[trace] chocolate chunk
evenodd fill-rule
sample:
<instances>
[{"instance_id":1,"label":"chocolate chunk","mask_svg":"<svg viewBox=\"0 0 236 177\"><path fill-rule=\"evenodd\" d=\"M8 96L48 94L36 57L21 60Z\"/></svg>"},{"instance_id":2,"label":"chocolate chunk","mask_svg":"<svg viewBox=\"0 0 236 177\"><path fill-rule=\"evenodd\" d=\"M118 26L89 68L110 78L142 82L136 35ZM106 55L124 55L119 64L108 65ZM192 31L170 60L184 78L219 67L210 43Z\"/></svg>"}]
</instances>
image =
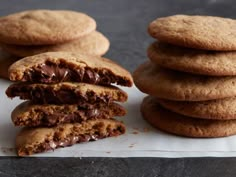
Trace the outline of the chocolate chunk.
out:
<instances>
[{"instance_id":1,"label":"chocolate chunk","mask_svg":"<svg viewBox=\"0 0 236 177\"><path fill-rule=\"evenodd\" d=\"M27 100L31 100L36 103L53 104L82 104L80 105L89 104L106 103L108 104L113 101L123 102L127 100L127 94L119 88L112 86L106 86L106 87L88 84L82 83L74 83L62 82L64 83L52 84L39 84L21 83L11 84L6 91L7 96L12 98L18 96L22 99Z\"/></svg>"},{"instance_id":2,"label":"chocolate chunk","mask_svg":"<svg viewBox=\"0 0 236 177\"><path fill-rule=\"evenodd\" d=\"M100 139L113 136L117 136L125 133L125 128L124 124L120 122L113 119L97 119L95 120L91 120L84 122L80 123L68 124L62 124L55 127L49 128L25 128L17 135L16 142L17 152L19 156L24 156L47 151L53 150L57 148L63 147L70 146L76 143L86 142L90 141L94 141Z\"/></svg>"},{"instance_id":3,"label":"chocolate chunk","mask_svg":"<svg viewBox=\"0 0 236 177\"><path fill-rule=\"evenodd\" d=\"M15 108L12 113L12 119L13 123L17 126L25 126L29 127L42 126L53 126L58 125L64 123L81 123L82 121L86 121L92 119L108 119L115 116L124 116L126 113L125 108L116 103L112 103L108 105L102 104L91 105L88 107L83 107L79 105L67 105L69 104L61 105L47 105L33 104L30 100L22 103Z\"/></svg>"},{"instance_id":4,"label":"chocolate chunk","mask_svg":"<svg viewBox=\"0 0 236 177\"><path fill-rule=\"evenodd\" d=\"M100 85L109 85L112 83L123 83L126 81L123 81L115 76L111 73L107 71L104 71L95 69L93 70L90 68L84 67L86 68L78 68L80 69L71 68L65 64L56 65L52 63L47 62L46 64L43 64L36 67L26 72L25 73L23 78L22 81L26 81L44 83L48 83L69 82L81 82Z\"/></svg>"}]
</instances>

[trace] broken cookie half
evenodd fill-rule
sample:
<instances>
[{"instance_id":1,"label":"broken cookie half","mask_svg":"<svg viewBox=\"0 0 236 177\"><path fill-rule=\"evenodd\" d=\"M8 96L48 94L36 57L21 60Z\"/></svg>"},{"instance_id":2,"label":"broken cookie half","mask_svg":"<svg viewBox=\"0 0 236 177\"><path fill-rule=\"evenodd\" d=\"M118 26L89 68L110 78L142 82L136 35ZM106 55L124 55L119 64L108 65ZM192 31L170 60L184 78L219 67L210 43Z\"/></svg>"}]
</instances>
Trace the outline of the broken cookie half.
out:
<instances>
[{"instance_id":1,"label":"broken cookie half","mask_svg":"<svg viewBox=\"0 0 236 177\"><path fill-rule=\"evenodd\" d=\"M46 104L78 104L82 105L87 103L90 104L95 104L99 102L107 103L107 104L113 101L124 102L126 101L128 97L126 93L122 90L114 86L99 86L90 84L82 83L78 83L62 82L56 84L24 83L20 83L12 84L6 91L7 96L11 98L18 96L24 100L31 100L37 103Z\"/></svg>"},{"instance_id":2,"label":"broken cookie half","mask_svg":"<svg viewBox=\"0 0 236 177\"><path fill-rule=\"evenodd\" d=\"M14 63L9 69L9 74L10 80L15 81L30 82L47 83L70 82L82 82L99 85L107 85L114 84L131 87L133 82L132 79L131 74L126 70L114 62L108 59L100 57L68 52L48 52L24 58Z\"/></svg>"},{"instance_id":3,"label":"broken cookie half","mask_svg":"<svg viewBox=\"0 0 236 177\"><path fill-rule=\"evenodd\" d=\"M73 144L78 143L92 141L108 137L117 136L125 133L125 127L123 123L116 120L110 119L98 119L96 120L91 120L84 122L80 123L68 124L62 124L55 127L49 128L25 128L21 130L16 139L16 143L17 153L20 156L24 156L47 151L54 150L54 149L73 145Z\"/></svg>"},{"instance_id":4,"label":"broken cookie half","mask_svg":"<svg viewBox=\"0 0 236 177\"><path fill-rule=\"evenodd\" d=\"M83 105L71 104L56 105L46 104L40 105L42 104L35 104L31 101L27 101L22 103L15 108L12 113L12 120L15 126L24 126L31 127L44 126L48 127L55 126L60 124L69 123L81 123L81 122L93 119L109 119L113 117L120 116L125 116L126 112L125 108L120 105L116 103L112 103L108 105L103 103L99 103L94 105L92 104L84 106Z\"/></svg>"}]
</instances>

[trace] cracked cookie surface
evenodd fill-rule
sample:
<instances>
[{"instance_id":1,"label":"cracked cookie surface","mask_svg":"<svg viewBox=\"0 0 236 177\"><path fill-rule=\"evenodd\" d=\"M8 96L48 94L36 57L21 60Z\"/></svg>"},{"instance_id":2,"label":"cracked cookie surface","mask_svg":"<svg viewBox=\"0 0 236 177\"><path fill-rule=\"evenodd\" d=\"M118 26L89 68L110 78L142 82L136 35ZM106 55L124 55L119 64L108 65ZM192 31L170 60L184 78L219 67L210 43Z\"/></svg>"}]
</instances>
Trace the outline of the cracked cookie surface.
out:
<instances>
[{"instance_id":1,"label":"cracked cookie surface","mask_svg":"<svg viewBox=\"0 0 236 177\"><path fill-rule=\"evenodd\" d=\"M177 15L172 16L159 18L150 23L148 29L149 33L152 37L156 38L161 41L169 43L176 45L181 46L192 48L208 50L225 51L229 51L236 50L236 35L235 31L236 27L236 20L231 19L227 18L208 16L199 16Z\"/></svg>"}]
</instances>

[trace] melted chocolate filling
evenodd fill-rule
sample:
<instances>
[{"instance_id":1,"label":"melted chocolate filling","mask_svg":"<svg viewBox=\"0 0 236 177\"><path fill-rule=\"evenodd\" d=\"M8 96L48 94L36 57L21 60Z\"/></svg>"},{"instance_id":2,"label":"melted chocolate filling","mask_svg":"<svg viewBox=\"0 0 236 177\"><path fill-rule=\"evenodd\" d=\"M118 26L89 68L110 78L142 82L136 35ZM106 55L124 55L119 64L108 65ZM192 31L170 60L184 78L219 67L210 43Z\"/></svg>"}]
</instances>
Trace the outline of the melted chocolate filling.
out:
<instances>
[{"instance_id":1,"label":"melted chocolate filling","mask_svg":"<svg viewBox=\"0 0 236 177\"><path fill-rule=\"evenodd\" d=\"M90 141L94 141L108 137L115 136L117 136L122 134L126 131L121 127L117 127L117 129L114 129L107 132L108 133L104 135L100 135L99 132L98 132L94 134L83 134L75 136L72 135L62 140L58 140L56 136L55 136L53 140L47 140L43 143L42 143L33 149L22 149L21 152L23 154L28 155L32 153L37 153L46 151L53 150L57 148L71 146L77 143L87 142Z\"/></svg>"},{"instance_id":2,"label":"melted chocolate filling","mask_svg":"<svg viewBox=\"0 0 236 177\"><path fill-rule=\"evenodd\" d=\"M32 127L39 126L54 126L63 123L76 123L74 122L80 123L85 120L92 119L99 117L103 114L100 110L95 108L96 109L85 110L87 111L81 111L79 110L75 112L71 113L64 113L56 112L52 114L46 112L41 115L41 117L37 117L36 119L32 119L32 118L25 121L25 120L18 119L13 123L17 126L28 126Z\"/></svg>"},{"instance_id":3,"label":"melted chocolate filling","mask_svg":"<svg viewBox=\"0 0 236 177\"><path fill-rule=\"evenodd\" d=\"M9 97L13 97L18 96L22 99L27 100L31 100L36 103L43 104L76 104L83 105L99 103L100 102L105 103L109 103L113 100L111 96L107 95L100 96L96 94L97 93L91 91L86 94L87 95L82 95L81 93L77 92L71 88L64 88L60 90L52 90L54 89L49 87L47 88L36 87L32 89L32 87L25 85L16 85L14 86L13 86L9 89L6 92Z\"/></svg>"},{"instance_id":4,"label":"melted chocolate filling","mask_svg":"<svg viewBox=\"0 0 236 177\"><path fill-rule=\"evenodd\" d=\"M119 76L115 76L111 71L105 70L92 69L88 67L82 68L76 68L73 66L68 66L68 64L64 63L57 64L49 62L44 63L46 64L42 64L24 73L24 75L22 81L36 82L43 83L50 83L67 82L65 81L72 82L83 82L92 84L105 85L109 85L112 83L116 83L120 85L128 86L132 85L129 81Z\"/></svg>"}]
</instances>

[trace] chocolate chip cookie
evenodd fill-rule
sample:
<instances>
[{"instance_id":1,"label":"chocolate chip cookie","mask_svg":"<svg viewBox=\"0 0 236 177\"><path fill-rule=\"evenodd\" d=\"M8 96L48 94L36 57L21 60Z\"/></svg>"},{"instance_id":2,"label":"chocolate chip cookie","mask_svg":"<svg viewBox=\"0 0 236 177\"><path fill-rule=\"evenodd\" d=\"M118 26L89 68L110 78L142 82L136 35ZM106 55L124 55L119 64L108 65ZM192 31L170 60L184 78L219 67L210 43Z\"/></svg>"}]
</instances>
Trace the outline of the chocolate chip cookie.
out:
<instances>
[{"instance_id":1,"label":"chocolate chip cookie","mask_svg":"<svg viewBox=\"0 0 236 177\"><path fill-rule=\"evenodd\" d=\"M25 126L30 127L43 126L48 127L66 123L79 123L93 119L109 119L118 116L123 116L126 114L126 110L120 105L116 103L110 103L109 105L105 104L91 104L86 106L82 105L73 104L69 105L67 104L59 105L39 104L35 104L31 101L27 101L22 103L15 108L12 113L12 120L15 126Z\"/></svg>"},{"instance_id":2,"label":"chocolate chip cookie","mask_svg":"<svg viewBox=\"0 0 236 177\"><path fill-rule=\"evenodd\" d=\"M97 119L95 120L91 120L84 122L80 123L68 124L61 124L57 126L50 128L41 128L43 127L35 128L24 128L17 136L16 140L16 144L17 152L19 156L24 156L31 155L37 153L49 151L59 148L70 146L76 143L80 143L84 142L93 141L104 138L108 137L117 136L125 133L125 128L124 124L118 121L111 119Z\"/></svg>"},{"instance_id":3,"label":"chocolate chip cookie","mask_svg":"<svg viewBox=\"0 0 236 177\"><path fill-rule=\"evenodd\" d=\"M217 99L218 100L199 101L195 102L191 101L177 101L162 99L158 98L157 100L160 105L165 108L172 111L186 116L204 119L212 119L225 120L236 119L236 108L235 110L236 104L236 98L234 97L229 97L231 98Z\"/></svg>"},{"instance_id":4,"label":"chocolate chip cookie","mask_svg":"<svg viewBox=\"0 0 236 177\"><path fill-rule=\"evenodd\" d=\"M234 51L223 52L211 51L193 49L182 47L180 47L173 45L161 42L155 42L150 45L147 51L148 56L151 61L163 67L171 69L190 73L203 75L222 76L231 76L236 75L236 52Z\"/></svg>"},{"instance_id":5,"label":"chocolate chip cookie","mask_svg":"<svg viewBox=\"0 0 236 177\"><path fill-rule=\"evenodd\" d=\"M129 72L119 65L112 61L108 59L95 56L69 52L48 52L24 58L18 61L12 65L9 69L9 74L10 80L15 81L32 82L47 83L70 82L87 82L85 83L104 85L116 84L129 87L132 86L132 78Z\"/></svg>"},{"instance_id":6,"label":"chocolate chip cookie","mask_svg":"<svg viewBox=\"0 0 236 177\"><path fill-rule=\"evenodd\" d=\"M97 31L94 31L90 33L77 39L64 43L57 44L53 45L33 45L29 46L17 45L7 44L1 43L0 46L6 50L7 51L16 55L17 56L25 57L34 55L47 52L54 52L59 51L74 52L83 53L92 55L96 55L100 56L105 54L108 50L110 44L108 39L101 33Z\"/></svg>"},{"instance_id":7,"label":"chocolate chip cookie","mask_svg":"<svg viewBox=\"0 0 236 177\"><path fill-rule=\"evenodd\" d=\"M164 108L162 108L158 102L154 97L148 96L143 101L141 107L141 112L144 118L152 125L157 128L166 132L182 136L200 138L212 138L228 136L236 134L236 120L217 120L197 119L185 116L169 111Z\"/></svg>"},{"instance_id":8,"label":"chocolate chip cookie","mask_svg":"<svg viewBox=\"0 0 236 177\"><path fill-rule=\"evenodd\" d=\"M206 50L225 51L229 51L236 50L236 37L235 33L236 25L236 20L231 19L227 18L208 16L200 16L178 15L174 15L172 16L159 18L150 23L148 30L149 34L153 37L161 41L173 44L178 46L182 46L186 47Z\"/></svg>"},{"instance_id":9,"label":"chocolate chip cookie","mask_svg":"<svg viewBox=\"0 0 236 177\"><path fill-rule=\"evenodd\" d=\"M236 96L236 76L213 77L215 76L202 76L198 75L188 74L181 72L165 69L161 67L150 62L146 62L138 67L135 71L133 75L135 84L142 92L161 98L165 99L183 101L199 101L219 99L223 98L232 97Z\"/></svg>"},{"instance_id":10,"label":"chocolate chip cookie","mask_svg":"<svg viewBox=\"0 0 236 177\"><path fill-rule=\"evenodd\" d=\"M24 100L31 100L36 103L45 104L76 104L80 105L95 104L99 102L108 104L113 101L124 102L128 99L127 93L120 89L114 86L101 86L83 83L79 83L63 82L55 84L50 84L28 83L24 83L16 83L11 85L7 88L6 93L8 97L13 98L17 96Z\"/></svg>"}]
</instances>

